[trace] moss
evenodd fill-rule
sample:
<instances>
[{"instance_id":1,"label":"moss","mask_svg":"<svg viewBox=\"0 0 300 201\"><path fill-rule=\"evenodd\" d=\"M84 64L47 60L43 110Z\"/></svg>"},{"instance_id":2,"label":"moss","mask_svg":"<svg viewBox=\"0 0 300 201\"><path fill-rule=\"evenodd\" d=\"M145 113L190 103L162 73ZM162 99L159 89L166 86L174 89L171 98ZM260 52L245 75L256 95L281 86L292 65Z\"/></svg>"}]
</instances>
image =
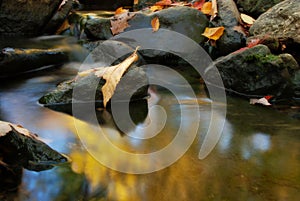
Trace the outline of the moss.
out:
<instances>
[{"instance_id":1,"label":"moss","mask_svg":"<svg viewBox=\"0 0 300 201\"><path fill-rule=\"evenodd\" d=\"M271 54L266 55L256 54L251 54L253 55L248 55L245 57L245 61L250 62L261 62L263 64L269 63L273 62L271 63L278 61L280 59L279 56L278 56Z\"/></svg>"}]
</instances>

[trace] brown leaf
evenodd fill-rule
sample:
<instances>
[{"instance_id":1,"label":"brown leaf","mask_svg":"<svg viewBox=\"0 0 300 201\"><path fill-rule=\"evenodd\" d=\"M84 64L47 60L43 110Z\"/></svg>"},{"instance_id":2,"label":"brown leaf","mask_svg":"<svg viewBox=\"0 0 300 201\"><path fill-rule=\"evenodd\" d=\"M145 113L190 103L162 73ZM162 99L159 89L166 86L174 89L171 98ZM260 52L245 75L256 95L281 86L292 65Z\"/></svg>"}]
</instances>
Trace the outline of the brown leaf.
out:
<instances>
[{"instance_id":1,"label":"brown leaf","mask_svg":"<svg viewBox=\"0 0 300 201\"><path fill-rule=\"evenodd\" d=\"M191 7L196 9L201 10L205 2L205 0L200 0L198 1L197 1L193 3L192 3Z\"/></svg>"},{"instance_id":2,"label":"brown leaf","mask_svg":"<svg viewBox=\"0 0 300 201\"><path fill-rule=\"evenodd\" d=\"M217 0L212 0L212 9L210 14L211 16L210 21L211 21L216 17L218 13L217 4Z\"/></svg>"},{"instance_id":3,"label":"brown leaf","mask_svg":"<svg viewBox=\"0 0 300 201\"><path fill-rule=\"evenodd\" d=\"M156 17L151 20L151 25L154 33L155 32L159 29L160 24L159 19L160 18Z\"/></svg>"},{"instance_id":4,"label":"brown leaf","mask_svg":"<svg viewBox=\"0 0 300 201\"><path fill-rule=\"evenodd\" d=\"M252 17L242 13L241 15L240 15L243 22L247 24L252 25L255 21L256 20L252 18Z\"/></svg>"},{"instance_id":5,"label":"brown leaf","mask_svg":"<svg viewBox=\"0 0 300 201\"><path fill-rule=\"evenodd\" d=\"M155 3L155 5L164 6L168 6L172 4L172 1L170 0L162 0L160 1Z\"/></svg>"},{"instance_id":6,"label":"brown leaf","mask_svg":"<svg viewBox=\"0 0 300 201\"><path fill-rule=\"evenodd\" d=\"M67 19L63 22L63 23L58 29L56 32L57 35L61 34L61 33L71 27Z\"/></svg>"},{"instance_id":7,"label":"brown leaf","mask_svg":"<svg viewBox=\"0 0 300 201\"><path fill-rule=\"evenodd\" d=\"M208 38L213 40L217 40L222 36L225 29L222 25L221 27L209 28L207 27L202 35Z\"/></svg>"},{"instance_id":8,"label":"brown leaf","mask_svg":"<svg viewBox=\"0 0 300 201\"><path fill-rule=\"evenodd\" d=\"M241 33L246 36L247 34L246 35L245 30L242 26L238 25L240 26L234 26L233 29L234 30L240 33Z\"/></svg>"},{"instance_id":9,"label":"brown leaf","mask_svg":"<svg viewBox=\"0 0 300 201\"><path fill-rule=\"evenodd\" d=\"M135 15L135 13L131 13L127 12L115 16L110 20L111 26L111 30L113 35L115 35L122 32L128 27L129 27L128 20L132 19Z\"/></svg>"}]
</instances>

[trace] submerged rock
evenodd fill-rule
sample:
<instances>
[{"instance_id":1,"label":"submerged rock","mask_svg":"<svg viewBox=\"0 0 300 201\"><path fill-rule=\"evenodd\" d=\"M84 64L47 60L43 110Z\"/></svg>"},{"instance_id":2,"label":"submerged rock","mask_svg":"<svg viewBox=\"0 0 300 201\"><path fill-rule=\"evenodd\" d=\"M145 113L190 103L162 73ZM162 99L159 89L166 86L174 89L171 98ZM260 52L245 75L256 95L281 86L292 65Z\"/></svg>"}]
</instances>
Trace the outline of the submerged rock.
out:
<instances>
[{"instance_id":1,"label":"submerged rock","mask_svg":"<svg viewBox=\"0 0 300 201\"><path fill-rule=\"evenodd\" d=\"M26 49L8 48L4 48L0 53L0 78L5 77L17 75L21 73L52 65L59 65L65 63L68 59L68 55L65 50L61 49Z\"/></svg>"},{"instance_id":2,"label":"submerged rock","mask_svg":"<svg viewBox=\"0 0 300 201\"><path fill-rule=\"evenodd\" d=\"M158 17L160 22L160 28L163 28L178 32L192 39L198 43L202 43L205 39L201 34L203 33L209 22L206 16L201 12L195 9L187 7L173 7L149 14L141 12L136 13L134 17L130 20L128 22L130 26L124 30L127 31L143 28L151 28L151 21L154 17ZM111 26L110 21L111 18L101 17L94 16L87 19L85 30L86 33L89 38L96 39L105 40L110 38L113 36L110 29Z\"/></svg>"},{"instance_id":3,"label":"submerged rock","mask_svg":"<svg viewBox=\"0 0 300 201\"><path fill-rule=\"evenodd\" d=\"M38 139L37 136L26 129L18 125L12 124L8 122L0 121L0 164L4 165L7 168L18 168L23 167L30 170L39 171L50 169L55 165L63 163L68 162L68 158L65 156L52 149L47 145Z\"/></svg>"},{"instance_id":4,"label":"submerged rock","mask_svg":"<svg viewBox=\"0 0 300 201\"><path fill-rule=\"evenodd\" d=\"M254 46L256 47L246 49L242 51L232 53L227 56L218 59L213 63L218 69L223 80L223 84L228 91L238 95L249 96L263 96L268 95L281 96L285 95L286 99L293 95L289 72L291 63L297 64L291 55L281 55L277 56L272 54L271 53L267 46L261 45ZM208 67L206 74L208 77L210 72ZM297 66L293 66L293 68L300 68Z\"/></svg>"},{"instance_id":5,"label":"submerged rock","mask_svg":"<svg viewBox=\"0 0 300 201\"><path fill-rule=\"evenodd\" d=\"M21 0L17 1L7 0L2 0L0 3L0 34L6 34L29 35L37 35L41 33L44 27L48 22L51 18L58 8L62 1L63 0L42 0L38 1L32 0Z\"/></svg>"}]
</instances>

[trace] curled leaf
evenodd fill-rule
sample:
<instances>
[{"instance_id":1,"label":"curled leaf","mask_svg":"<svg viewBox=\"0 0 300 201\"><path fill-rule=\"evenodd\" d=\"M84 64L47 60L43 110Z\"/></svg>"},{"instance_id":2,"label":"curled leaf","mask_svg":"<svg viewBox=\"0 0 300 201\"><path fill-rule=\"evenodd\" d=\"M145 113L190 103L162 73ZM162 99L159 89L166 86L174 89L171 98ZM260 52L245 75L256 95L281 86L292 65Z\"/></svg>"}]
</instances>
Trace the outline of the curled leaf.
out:
<instances>
[{"instance_id":1,"label":"curled leaf","mask_svg":"<svg viewBox=\"0 0 300 201\"><path fill-rule=\"evenodd\" d=\"M218 13L217 4L217 0L212 0L212 9L210 14L211 16L210 21L211 21L216 17Z\"/></svg>"},{"instance_id":2,"label":"curled leaf","mask_svg":"<svg viewBox=\"0 0 300 201\"><path fill-rule=\"evenodd\" d=\"M159 24L159 19L160 18L156 17L151 20L151 24L153 31L154 32L155 32L159 29L160 23Z\"/></svg>"},{"instance_id":3,"label":"curled leaf","mask_svg":"<svg viewBox=\"0 0 300 201\"><path fill-rule=\"evenodd\" d=\"M209 28L207 27L202 35L208 38L214 40L218 40L223 34L225 29L222 25L221 27Z\"/></svg>"},{"instance_id":4,"label":"curled leaf","mask_svg":"<svg viewBox=\"0 0 300 201\"><path fill-rule=\"evenodd\" d=\"M123 7L119 7L117 10L116 8L115 15L118 15L123 13L127 13L130 11L127 9L123 9Z\"/></svg>"},{"instance_id":5,"label":"curled leaf","mask_svg":"<svg viewBox=\"0 0 300 201\"><path fill-rule=\"evenodd\" d=\"M247 15L242 13L241 15L240 15L243 22L247 24L252 25L255 21L255 19L250 16Z\"/></svg>"},{"instance_id":6,"label":"curled leaf","mask_svg":"<svg viewBox=\"0 0 300 201\"><path fill-rule=\"evenodd\" d=\"M201 9L202 13L206 14L210 14L212 11L212 2L205 2L202 7Z\"/></svg>"},{"instance_id":7,"label":"curled leaf","mask_svg":"<svg viewBox=\"0 0 300 201\"><path fill-rule=\"evenodd\" d=\"M163 6L157 5L152 6L150 7L150 11L155 12L155 11L159 11L163 9Z\"/></svg>"}]
</instances>

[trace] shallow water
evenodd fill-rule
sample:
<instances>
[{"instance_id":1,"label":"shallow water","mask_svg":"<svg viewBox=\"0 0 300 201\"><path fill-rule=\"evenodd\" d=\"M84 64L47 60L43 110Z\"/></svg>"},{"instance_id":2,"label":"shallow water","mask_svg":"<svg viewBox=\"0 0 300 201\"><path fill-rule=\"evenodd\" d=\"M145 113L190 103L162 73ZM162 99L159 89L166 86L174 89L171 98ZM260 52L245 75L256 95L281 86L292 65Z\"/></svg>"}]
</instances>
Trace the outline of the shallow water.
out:
<instances>
[{"instance_id":1,"label":"shallow water","mask_svg":"<svg viewBox=\"0 0 300 201\"><path fill-rule=\"evenodd\" d=\"M121 173L110 169L100 164L94 156L105 157L118 168L148 165L130 158L126 159L120 158L117 152L106 152L106 144L99 140L99 136L90 128L88 122L78 121L75 127L73 118L69 115L53 111L43 107L37 103L38 99L48 91L54 89L57 83L73 77L80 63L70 63L61 68L23 76L9 81L1 81L0 90L0 119L20 124L37 134L53 148L72 157L72 163L41 172L23 171L22 182L19 191L9 194L17 200L110 200L193 200L296 200L300 199L300 127L299 120L292 119L289 115L269 108L249 105L247 101L238 99L228 98L226 121L221 138L210 154L203 161L198 158L199 151L203 142L203 138L208 129L210 118L210 102L201 86L196 89L196 99L188 96L183 92L186 86L178 84L173 77L164 76L166 83L177 83L182 93L177 99L169 91L153 86L151 88L151 97L148 101L148 107L155 105L160 105L168 116L165 126L160 127L161 113L152 114L152 121L157 120L155 128L142 129L150 123L149 116L126 134L119 131L112 121L110 114L105 112L101 113L102 117L106 120L101 126L105 132L105 136L118 147L131 153L149 153L161 149L169 144L174 138L182 122L187 132L195 130L194 126L199 124L196 138L190 148L177 162L166 168L153 173L138 175ZM86 151L77 135L78 129L86 133L80 135L82 141L96 145L102 149L94 148L91 155ZM154 129L160 130L158 134L146 140L142 138L149 136ZM199 106L200 120L194 116L194 112Z\"/></svg>"}]
</instances>

